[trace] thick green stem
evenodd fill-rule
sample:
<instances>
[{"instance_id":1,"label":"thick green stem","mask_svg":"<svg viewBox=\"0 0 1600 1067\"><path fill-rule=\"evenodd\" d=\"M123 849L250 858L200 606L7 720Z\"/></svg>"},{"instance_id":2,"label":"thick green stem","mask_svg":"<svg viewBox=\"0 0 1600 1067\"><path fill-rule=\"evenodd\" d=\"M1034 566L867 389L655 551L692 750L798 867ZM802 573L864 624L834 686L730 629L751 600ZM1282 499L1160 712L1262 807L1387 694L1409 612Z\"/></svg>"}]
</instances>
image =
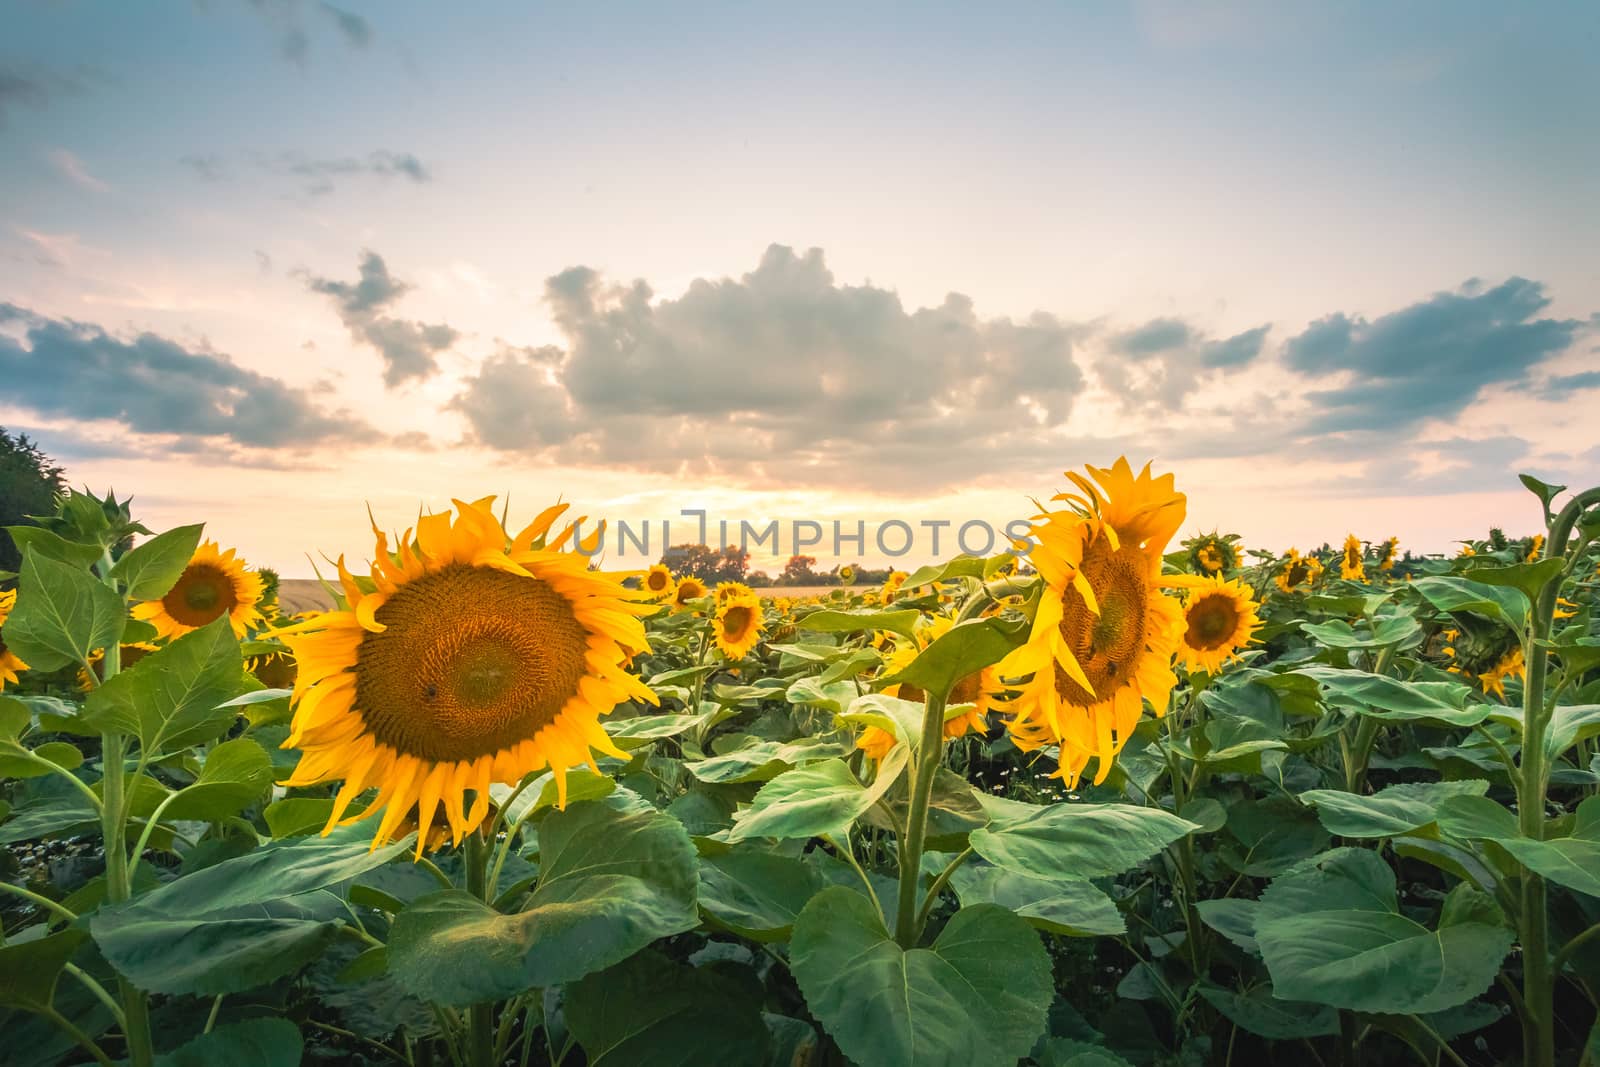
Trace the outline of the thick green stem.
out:
<instances>
[{"instance_id":1,"label":"thick green stem","mask_svg":"<svg viewBox=\"0 0 1600 1067\"><path fill-rule=\"evenodd\" d=\"M494 1021L495 1004L492 1000L470 1006L468 1022L468 1060L472 1067L493 1067L496 1036ZM491 903L489 896L489 845L480 829L466 835L464 860L468 892L486 903Z\"/></svg>"},{"instance_id":2,"label":"thick green stem","mask_svg":"<svg viewBox=\"0 0 1600 1067\"><path fill-rule=\"evenodd\" d=\"M1518 792L1520 833L1536 841L1544 838L1546 798L1549 773L1546 739L1549 716L1545 698L1548 657L1541 645L1550 635L1561 582L1554 579L1543 588L1532 607L1524 645L1526 672L1524 681L1522 758ZM1541 877L1525 869L1522 888L1523 1001L1526 1013L1524 1032L1524 1062L1527 1067L1552 1067L1554 1060L1554 977L1549 943L1546 883ZM1571 499L1551 525L1545 548L1545 559L1565 556L1571 530L1584 510L1600 501L1600 488L1593 488Z\"/></svg>"},{"instance_id":3,"label":"thick green stem","mask_svg":"<svg viewBox=\"0 0 1600 1067\"><path fill-rule=\"evenodd\" d=\"M124 902L132 895L126 836L125 787L126 736L117 732L108 732L102 735L103 780L102 832L106 862L106 891L108 901L113 904ZM126 978L118 978L125 1022L124 1029L129 1061L135 1067L151 1067L153 1057L147 995ZM114 676L118 667L118 651L114 646L105 650L104 664L107 678Z\"/></svg>"},{"instance_id":4,"label":"thick green stem","mask_svg":"<svg viewBox=\"0 0 1600 1067\"><path fill-rule=\"evenodd\" d=\"M927 819L933 785L941 761L946 697L930 694L926 699L922 735L911 779L911 801L905 834L900 847L900 868L896 931L896 939L904 949L914 948L921 932L918 920L918 894L921 860L925 840Z\"/></svg>"},{"instance_id":5,"label":"thick green stem","mask_svg":"<svg viewBox=\"0 0 1600 1067\"><path fill-rule=\"evenodd\" d=\"M1353 744L1349 750L1346 765L1346 790L1357 795L1364 793L1371 755L1381 723L1375 716L1362 716L1358 723ZM1385 646L1378 654L1373 667L1373 674L1385 675L1394 656L1395 646Z\"/></svg>"}]
</instances>

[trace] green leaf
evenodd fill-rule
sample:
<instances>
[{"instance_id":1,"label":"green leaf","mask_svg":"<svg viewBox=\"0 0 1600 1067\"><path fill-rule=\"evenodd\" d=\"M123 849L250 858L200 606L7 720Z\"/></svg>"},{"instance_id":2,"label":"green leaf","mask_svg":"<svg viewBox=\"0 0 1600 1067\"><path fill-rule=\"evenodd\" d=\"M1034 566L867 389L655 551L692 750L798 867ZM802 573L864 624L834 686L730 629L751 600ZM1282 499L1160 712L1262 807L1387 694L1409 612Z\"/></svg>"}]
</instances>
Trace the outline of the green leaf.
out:
<instances>
[{"instance_id":1,"label":"green leaf","mask_svg":"<svg viewBox=\"0 0 1600 1067\"><path fill-rule=\"evenodd\" d=\"M1404 834L1434 822L1437 818L1439 805L1449 798L1459 796L1483 796L1489 783L1479 778L1453 782L1395 784L1367 797L1336 790L1311 790L1299 795L1301 801L1316 808L1322 824L1330 833L1347 838L1387 837Z\"/></svg>"},{"instance_id":2,"label":"green leaf","mask_svg":"<svg viewBox=\"0 0 1600 1067\"><path fill-rule=\"evenodd\" d=\"M968 863L957 869L950 882L964 907L987 903L998 905L1018 914L1036 928L1068 936L1113 936L1125 933L1126 925L1114 901L1090 882L1055 880L991 866Z\"/></svg>"},{"instance_id":3,"label":"green leaf","mask_svg":"<svg viewBox=\"0 0 1600 1067\"><path fill-rule=\"evenodd\" d=\"M333 798L287 797L267 805L262 814L272 838L279 839L319 832L327 823L332 814Z\"/></svg>"},{"instance_id":4,"label":"green leaf","mask_svg":"<svg viewBox=\"0 0 1600 1067\"><path fill-rule=\"evenodd\" d=\"M856 727L875 726L887 732L898 741L914 749L920 746L925 707L921 701L910 701L880 693L870 693L852 699L839 718L840 722Z\"/></svg>"},{"instance_id":5,"label":"green leaf","mask_svg":"<svg viewBox=\"0 0 1600 1067\"><path fill-rule=\"evenodd\" d=\"M244 855L189 874L125 904L102 908L91 920L91 931L106 960L145 989L159 993L215 995L240 991L271 982L316 958L336 935L343 906L337 896L321 891L386 863L408 848L409 838L372 851L369 829L348 826L328 838L298 838L268 844Z\"/></svg>"},{"instance_id":6,"label":"green leaf","mask_svg":"<svg viewBox=\"0 0 1600 1067\"><path fill-rule=\"evenodd\" d=\"M223 1025L191 1040L175 1050L156 1059L156 1067L215 1067L221 1063L231 1067L298 1067L304 1053L303 1043L298 1027L286 1018L254 1018Z\"/></svg>"},{"instance_id":7,"label":"green leaf","mask_svg":"<svg viewBox=\"0 0 1600 1067\"><path fill-rule=\"evenodd\" d=\"M1518 629L1524 624L1528 611L1527 601L1516 590L1451 576L1429 576L1414 581L1411 586L1438 609L1449 612L1467 612L1494 619Z\"/></svg>"},{"instance_id":8,"label":"green leaf","mask_svg":"<svg viewBox=\"0 0 1600 1067\"><path fill-rule=\"evenodd\" d=\"M29 706L20 700L9 696L0 696L0 739L14 740L32 724L32 712Z\"/></svg>"},{"instance_id":9,"label":"green leaf","mask_svg":"<svg viewBox=\"0 0 1600 1067\"><path fill-rule=\"evenodd\" d=\"M1259 955L1259 948L1254 937L1254 928L1259 906L1258 901L1235 898L1221 898L1197 901L1195 905L1202 921L1208 926L1220 933L1238 947L1253 955Z\"/></svg>"},{"instance_id":10,"label":"green leaf","mask_svg":"<svg viewBox=\"0 0 1600 1067\"><path fill-rule=\"evenodd\" d=\"M1546 753L1553 761L1576 743L1600 735L1600 704L1583 705L1561 705L1554 708L1547 726Z\"/></svg>"},{"instance_id":11,"label":"green leaf","mask_svg":"<svg viewBox=\"0 0 1600 1067\"><path fill-rule=\"evenodd\" d=\"M1159 809L1117 804L1061 804L1045 807L1019 820L997 822L970 834L970 843L975 852L997 866L1049 879L1084 880L1124 872L1198 828L1195 824Z\"/></svg>"},{"instance_id":12,"label":"green leaf","mask_svg":"<svg viewBox=\"0 0 1600 1067\"><path fill-rule=\"evenodd\" d=\"M905 950L890 937L875 907L860 892L835 886L816 895L797 920L790 949L791 969L812 1011L851 1060L876 1067L1010 1067L1029 1052L1044 1029L1054 990L1049 959L1033 930L1022 919L995 905L980 905L959 910L930 947Z\"/></svg>"},{"instance_id":13,"label":"green leaf","mask_svg":"<svg viewBox=\"0 0 1600 1067\"><path fill-rule=\"evenodd\" d=\"M1508 928L1476 921L1455 922L1433 931L1399 912L1393 873L1375 852L1357 849L1336 849L1275 879L1263 894L1254 933L1279 996L1348 1010L1416 1014L1445 1010L1474 998L1492 983L1515 936Z\"/></svg>"},{"instance_id":14,"label":"green leaf","mask_svg":"<svg viewBox=\"0 0 1600 1067\"><path fill-rule=\"evenodd\" d=\"M892 750L878 768L872 787L863 786L843 760L831 759L805 765L776 776L758 791L749 808L736 813L729 840L734 842L752 837L800 838L842 833L883 795L907 765L909 751L902 747Z\"/></svg>"},{"instance_id":15,"label":"green leaf","mask_svg":"<svg viewBox=\"0 0 1600 1067\"><path fill-rule=\"evenodd\" d=\"M18 596L13 610L5 624L5 644L35 670L50 671L69 665L86 665L92 652L117 642L127 616L124 604L111 589L82 569L31 554L23 560Z\"/></svg>"},{"instance_id":16,"label":"green leaf","mask_svg":"<svg viewBox=\"0 0 1600 1067\"><path fill-rule=\"evenodd\" d=\"M88 934L80 928L70 927L57 933L24 942L14 941L0 948L0 1006L39 1012L48 1010L52 1003L57 979Z\"/></svg>"},{"instance_id":17,"label":"green leaf","mask_svg":"<svg viewBox=\"0 0 1600 1067\"><path fill-rule=\"evenodd\" d=\"M1329 1006L1277 999L1273 994L1273 988L1270 983L1252 989L1242 994L1208 984L1199 985L1200 995L1229 1020L1248 1032L1274 1040L1290 1040L1333 1035L1339 1032L1338 1013Z\"/></svg>"},{"instance_id":18,"label":"green leaf","mask_svg":"<svg viewBox=\"0 0 1600 1067\"><path fill-rule=\"evenodd\" d=\"M84 758L82 752L71 743L58 741L44 743L30 750L14 742L0 741L0 778L32 778L54 773L49 768L22 756L22 752L31 751L32 756L71 771L82 765Z\"/></svg>"},{"instance_id":19,"label":"green leaf","mask_svg":"<svg viewBox=\"0 0 1600 1067\"><path fill-rule=\"evenodd\" d=\"M506 810L504 814L508 824L514 824L561 802L561 792L554 774L547 771L535 778ZM582 801L603 799L613 793L617 785L616 781L607 775L581 768L568 771L566 775L566 800L569 805ZM490 788L491 795L497 803L505 804L514 791L513 787L494 783Z\"/></svg>"},{"instance_id":20,"label":"green leaf","mask_svg":"<svg viewBox=\"0 0 1600 1067\"><path fill-rule=\"evenodd\" d=\"M584 978L567 989L563 1005L567 1025L585 1051L588 1067L682 1067L687 1064L762 1064L771 1038L761 1012L762 988L735 970L725 974L714 965L699 968L676 963L649 949L616 966Z\"/></svg>"},{"instance_id":21,"label":"green leaf","mask_svg":"<svg viewBox=\"0 0 1600 1067\"><path fill-rule=\"evenodd\" d=\"M1531 605L1550 582L1558 580L1565 566L1565 559L1554 557L1502 566L1487 566L1470 569L1463 574L1466 579L1487 585L1513 588L1520 591ZM1530 608L1525 604L1522 609L1525 613Z\"/></svg>"},{"instance_id":22,"label":"green leaf","mask_svg":"<svg viewBox=\"0 0 1600 1067\"><path fill-rule=\"evenodd\" d=\"M738 846L724 853L699 857L698 907L718 926L756 941L786 941L797 916L822 884L814 870L797 858Z\"/></svg>"},{"instance_id":23,"label":"green leaf","mask_svg":"<svg viewBox=\"0 0 1600 1067\"><path fill-rule=\"evenodd\" d=\"M1024 619L989 618L972 620L957 624L919 652L911 663L886 681L912 685L929 693L945 695L961 680L997 662L1027 639L1030 624Z\"/></svg>"},{"instance_id":24,"label":"green leaf","mask_svg":"<svg viewBox=\"0 0 1600 1067\"><path fill-rule=\"evenodd\" d=\"M1550 505L1554 498L1566 490L1567 486L1549 484L1531 475L1525 474L1518 474L1519 479L1523 485L1538 497L1547 514L1550 509Z\"/></svg>"},{"instance_id":25,"label":"green leaf","mask_svg":"<svg viewBox=\"0 0 1600 1067\"><path fill-rule=\"evenodd\" d=\"M19 526L5 527L20 556L32 555L66 564L76 569L83 570L100 562L104 552L98 544L87 544L67 540L52 531L36 526Z\"/></svg>"},{"instance_id":26,"label":"green leaf","mask_svg":"<svg viewBox=\"0 0 1600 1067\"><path fill-rule=\"evenodd\" d=\"M1083 1041L1060 1037L1051 1037L1046 1039L1036 1051L1035 1058L1040 1067L1133 1067L1127 1060L1103 1046Z\"/></svg>"},{"instance_id":27,"label":"green leaf","mask_svg":"<svg viewBox=\"0 0 1600 1067\"><path fill-rule=\"evenodd\" d=\"M796 625L802 630L849 633L853 632L882 630L894 632L913 639L915 626L922 614L914 609L851 611L826 609L813 612L797 620Z\"/></svg>"},{"instance_id":28,"label":"green leaf","mask_svg":"<svg viewBox=\"0 0 1600 1067\"><path fill-rule=\"evenodd\" d=\"M796 764L846 755L850 750L850 746L828 737L807 737L793 742L759 741L723 755L685 763L684 767L700 781L717 784L770 780Z\"/></svg>"},{"instance_id":29,"label":"green leaf","mask_svg":"<svg viewBox=\"0 0 1600 1067\"><path fill-rule=\"evenodd\" d=\"M247 737L240 737L220 744L206 754L201 771L195 782L179 791L167 805L164 814L166 818L218 822L235 814L261 797L272 783L273 771L270 756L257 742Z\"/></svg>"},{"instance_id":30,"label":"green leaf","mask_svg":"<svg viewBox=\"0 0 1600 1067\"><path fill-rule=\"evenodd\" d=\"M988 561L982 558L962 555L947 561L923 566L910 574L900 588L903 593L922 586L939 582L944 582L966 577L982 578L987 576Z\"/></svg>"},{"instance_id":31,"label":"green leaf","mask_svg":"<svg viewBox=\"0 0 1600 1067\"><path fill-rule=\"evenodd\" d=\"M809 676L800 679L790 685L785 694L785 698L790 704L816 706L837 714L859 696L859 688L854 681L847 679L823 684L817 676Z\"/></svg>"},{"instance_id":32,"label":"green leaf","mask_svg":"<svg viewBox=\"0 0 1600 1067\"><path fill-rule=\"evenodd\" d=\"M1494 839L1527 868L1548 880L1593 897L1600 897L1600 796L1590 796L1578 806L1571 836L1535 840L1521 836Z\"/></svg>"},{"instance_id":33,"label":"green leaf","mask_svg":"<svg viewBox=\"0 0 1600 1067\"><path fill-rule=\"evenodd\" d=\"M157 535L122 556L113 566L110 573L111 577L125 583L125 595L129 600L144 601L159 599L169 591L183 573L200 542L204 523L175 528Z\"/></svg>"},{"instance_id":34,"label":"green leaf","mask_svg":"<svg viewBox=\"0 0 1600 1067\"><path fill-rule=\"evenodd\" d=\"M1322 623L1301 622L1300 629L1325 646L1346 649L1376 649L1401 645L1420 636L1422 627L1409 615L1391 615L1375 621L1373 625L1357 630L1341 619Z\"/></svg>"},{"instance_id":35,"label":"green leaf","mask_svg":"<svg viewBox=\"0 0 1600 1067\"><path fill-rule=\"evenodd\" d=\"M1435 814L1439 829L1450 836L1464 841L1477 840L1498 840L1504 837L1514 837L1520 834L1517 816L1498 802L1483 796L1461 796L1445 800L1439 805Z\"/></svg>"},{"instance_id":36,"label":"green leaf","mask_svg":"<svg viewBox=\"0 0 1600 1067\"><path fill-rule=\"evenodd\" d=\"M1294 674L1314 679L1322 688L1324 700L1329 704L1381 719L1398 721L1421 720L1438 721L1457 726L1472 726L1486 719L1492 710L1490 705L1468 701L1473 691L1469 685L1448 681L1428 682L1408 682L1364 671L1318 666L1297 668Z\"/></svg>"},{"instance_id":37,"label":"green leaf","mask_svg":"<svg viewBox=\"0 0 1600 1067\"><path fill-rule=\"evenodd\" d=\"M404 989L425 999L456 1005L506 998L532 989L568 983L622 961L654 940L694 928L699 923L696 908L696 856L684 828L670 816L647 810L620 811L603 802L584 802L548 815L539 828L540 870L538 882L523 911L504 915L464 892L451 890L419 898L395 917L389 938L390 972Z\"/></svg>"},{"instance_id":38,"label":"green leaf","mask_svg":"<svg viewBox=\"0 0 1600 1067\"><path fill-rule=\"evenodd\" d=\"M116 730L137 736L145 754L152 759L220 736L236 719L237 711L221 705L245 689L242 658L227 616L180 637L158 651L145 657L88 694L82 718L102 730Z\"/></svg>"}]
</instances>

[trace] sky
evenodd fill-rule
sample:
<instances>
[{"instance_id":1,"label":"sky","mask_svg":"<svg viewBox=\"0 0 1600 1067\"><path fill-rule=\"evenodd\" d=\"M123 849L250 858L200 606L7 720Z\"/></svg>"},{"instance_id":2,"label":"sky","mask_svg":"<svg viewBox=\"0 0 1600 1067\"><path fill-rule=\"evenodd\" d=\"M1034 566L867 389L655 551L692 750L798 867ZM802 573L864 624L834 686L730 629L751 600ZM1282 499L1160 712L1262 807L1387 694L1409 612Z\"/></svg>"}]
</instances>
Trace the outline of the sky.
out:
<instances>
[{"instance_id":1,"label":"sky","mask_svg":"<svg viewBox=\"0 0 1600 1067\"><path fill-rule=\"evenodd\" d=\"M129 494L152 529L198 521L254 563L309 577L312 558L371 555L368 513L395 530L457 497L508 496L513 524L558 499L612 523L607 558L637 565L640 530L679 542L728 525L780 523L781 542L756 545L757 565L776 570L804 523L819 523L821 570L845 559L912 564L952 552L951 534L970 521L1000 529L1068 485L1061 472L1126 457L1174 473L1189 502L1184 535L1218 528L1275 551L1357 536L1438 553L1497 524L1520 536L1540 521L1517 472L1585 488L1600 476L1600 34L1600 6L1589 3L682 4L459 5L255 0L144 4L25 1L8 5L0 48L0 426L37 438L77 484ZM833 522L865 541L832 544Z\"/></svg>"}]
</instances>

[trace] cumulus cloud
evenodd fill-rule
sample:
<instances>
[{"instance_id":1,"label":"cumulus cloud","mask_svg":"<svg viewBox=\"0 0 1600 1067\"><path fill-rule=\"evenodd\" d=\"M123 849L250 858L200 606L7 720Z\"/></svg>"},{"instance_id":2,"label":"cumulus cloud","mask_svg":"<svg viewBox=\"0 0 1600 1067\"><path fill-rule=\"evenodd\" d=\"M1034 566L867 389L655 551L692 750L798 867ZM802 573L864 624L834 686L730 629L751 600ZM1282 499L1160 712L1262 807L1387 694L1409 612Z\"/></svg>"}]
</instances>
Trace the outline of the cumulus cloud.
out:
<instances>
[{"instance_id":1,"label":"cumulus cloud","mask_svg":"<svg viewBox=\"0 0 1600 1067\"><path fill-rule=\"evenodd\" d=\"M376 349L384 361L384 382L391 389L411 379L426 379L437 371L437 354L449 348L459 337L458 332L447 325L404 320L383 314L410 289L409 285L391 275L382 256L369 250L363 252L357 282L344 282L312 276L306 278L310 290L333 298L340 317L355 339Z\"/></svg>"},{"instance_id":2,"label":"cumulus cloud","mask_svg":"<svg viewBox=\"0 0 1600 1067\"><path fill-rule=\"evenodd\" d=\"M205 440L257 449L298 449L325 442L373 440L377 435L371 428L343 412L328 412L315 403L308 392L239 366L222 354L192 350L153 333L142 333L130 340L118 339L95 325L49 318L8 303L0 303L0 379L8 383L4 402L43 416L82 420L110 420L137 434L162 435L175 439L169 447L195 448Z\"/></svg>"},{"instance_id":3,"label":"cumulus cloud","mask_svg":"<svg viewBox=\"0 0 1600 1067\"><path fill-rule=\"evenodd\" d=\"M1263 325L1223 339L1211 339L1203 330L1179 318L1163 317L1108 337L1093 365L1098 380L1115 396L1124 410L1177 411L1203 382L1249 368L1261 355L1270 326Z\"/></svg>"},{"instance_id":4,"label":"cumulus cloud","mask_svg":"<svg viewBox=\"0 0 1600 1067\"><path fill-rule=\"evenodd\" d=\"M1541 284L1515 276L1492 289L1473 279L1454 292L1443 292L1371 321L1339 311L1315 322L1284 344L1284 361L1291 369L1320 380L1337 375L1347 380L1334 388L1308 390L1306 399L1316 411L1304 427L1307 434L1408 430L1428 419L1450 419L1462 412L1488 385L1521 383L1535 366L1569 348L1582 322L1536 317L1550 302Z\"/></svg>"},{"instance_id":5,"label":"cumulus cloud","mask_svg":"<svg viewBox=\"0 0 1600 1067\"><path fill-rule=\"evenodd\" d=\"M698 279L677 299L657 300L647 283L613 284L589 267L574 267L547 279L545 296L566 347L501 350L482 365L454 401L478 442L506 451L547 452L565 460L756 477L844 478L863 485L889 467L920 483L948 478L957 455L973 469L1009 448L1035 452L1042 437L1063 427L1084 381L1072 350L1081 329L1040 312L1022 321L979 317L968 297L952 293L936 306L908 309L891 289L837 283L817 248L803 253L774 244L754 270L737 279Z\"/></svg>"}]
</instances>

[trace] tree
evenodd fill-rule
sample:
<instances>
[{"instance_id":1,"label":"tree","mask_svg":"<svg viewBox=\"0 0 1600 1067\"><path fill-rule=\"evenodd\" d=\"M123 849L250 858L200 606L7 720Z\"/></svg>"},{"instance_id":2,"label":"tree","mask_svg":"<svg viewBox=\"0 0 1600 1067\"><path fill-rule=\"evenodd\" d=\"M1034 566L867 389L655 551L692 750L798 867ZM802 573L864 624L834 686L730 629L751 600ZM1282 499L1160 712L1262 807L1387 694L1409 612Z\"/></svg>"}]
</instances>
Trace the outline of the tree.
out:
<instances>
[{"instance_id":1,"label":"tree","mask_svg":"<svg viewBox=\"0 0 1600 1067\"><path fill-rule=\"evenodd\" d=\"M0 426L0 527L33 523L29 516L51 514L55 508L55 498L67 490L62 468L56 464L25 433L13 437ZM20 567L20 553L9 536L0 536L0 571L17 571Z\"/></svg>"},{"instance_id":2,"label":"tree","mask_svg":"<svg viewBox=\"0 0 1600 1067\"><path fill-rule=\"evenodd\" d=\"M804 585L817 584L819 579L814 570L816 557L804 555L793 555L786 563L777 581L778 585Z\"/></svg>"},{"instance_id":3,"label":"tree","mask_svg":"<svg viewBox=\"0 0 1600 1067\"><path fill-rule=\"evenodd\" d=\"M685 544L668 547L659 561L680 576L692 576L710 583L745 580L750 556L747 550L730 545L719 551L702 544Z\"/></svg>"}]
</instances>

